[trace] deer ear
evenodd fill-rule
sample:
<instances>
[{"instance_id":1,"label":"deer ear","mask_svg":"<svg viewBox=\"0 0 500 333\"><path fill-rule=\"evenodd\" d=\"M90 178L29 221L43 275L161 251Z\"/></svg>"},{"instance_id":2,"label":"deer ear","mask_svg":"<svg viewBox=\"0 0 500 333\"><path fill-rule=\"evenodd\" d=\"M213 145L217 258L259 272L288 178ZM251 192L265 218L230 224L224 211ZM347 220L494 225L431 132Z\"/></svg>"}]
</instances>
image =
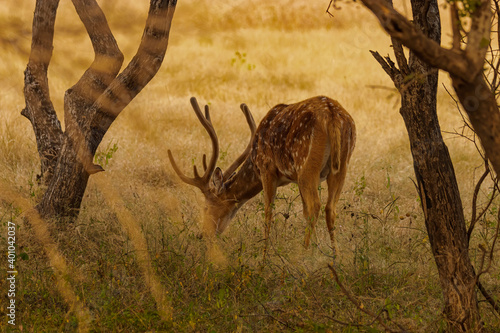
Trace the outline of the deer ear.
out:
<instances>
[{"instance_id":1,"label":"deer ear","mask_svg":"<svg viewBox=\"0 0 500 333\"><path fill-rule=\"evenodd\" d=\"M223 178L223 174L222 170L218 167L217 167L214 172L213 175L213 183L215 188L217 192L217 194L220 194L224 188Z\"/></svg>"}]
</instances>

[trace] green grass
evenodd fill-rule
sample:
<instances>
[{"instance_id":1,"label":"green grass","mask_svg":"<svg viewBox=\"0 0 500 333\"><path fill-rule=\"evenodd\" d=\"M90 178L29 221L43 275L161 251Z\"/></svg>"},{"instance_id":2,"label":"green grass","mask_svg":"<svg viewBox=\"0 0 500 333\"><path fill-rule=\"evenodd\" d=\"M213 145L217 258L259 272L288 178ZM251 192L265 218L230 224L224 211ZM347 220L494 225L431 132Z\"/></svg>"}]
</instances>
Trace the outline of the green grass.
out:
<instances>
[{"instance_id":1,"label":"green grass","mask_svg":"<svg viewBox=\"0 0 500 333\"><path fill-rule=\"evenodd\" d=\"M197 220L192 203L179 197L182 216L181 221L172 221L160 206L148 201L146 208L139 191L124 199L125 204L132 208L147 240L154 267L166 289L174 310L173 321L163 321L157 313L154 300L144 282L145 278L137 264L134 248L114 215L99 196L98 189L91 186L82 214L75 226L58 226L57 233L59 248L70 264L73 272L71 284L79 297L89 308L93 316L93 329L97 331L146 331L150 330L218 332L222 331L359 332L371 331L372 320L354 307L335 283L326 265L331 260L325 226L318 222L318 243L308 250L302 248L304 226L300 206L292 203L297 194L293 188L281 192L276 204L269 260L263 271L259 270L263 246L261 225L249 221L262 221L262 203L260 197L245 206L227 233L219 237L218 244L226 256L227 265L213 264L207 254L207 244L198 238ZM401 217L394 214L394 206L379 211L363 210L366 196L356 194L355 188L347 188L345 197L339 206L337 238L341 245L338 268L343 284L368 308L377 313L385 308L390 317L414 331L435 331L442 323L440 286L425 232L421 230L401 229L417 224L413 215ZM29 260L19 262L19 267L22 293L18 296L24 329L28 331L38 331L42 328L61 328L65 331L75 331L76 320L53 287L52 270L38 247L30 243L22 249L31 255ZM29 239L29 226L24 226L19 233L20 239ZM333 320L367 326L349 327L338 324ZM391 193L387 192L384 199L392 203ZM499 325L493 318L489 319L489 325Z\"/></svg>"}]
</instances>

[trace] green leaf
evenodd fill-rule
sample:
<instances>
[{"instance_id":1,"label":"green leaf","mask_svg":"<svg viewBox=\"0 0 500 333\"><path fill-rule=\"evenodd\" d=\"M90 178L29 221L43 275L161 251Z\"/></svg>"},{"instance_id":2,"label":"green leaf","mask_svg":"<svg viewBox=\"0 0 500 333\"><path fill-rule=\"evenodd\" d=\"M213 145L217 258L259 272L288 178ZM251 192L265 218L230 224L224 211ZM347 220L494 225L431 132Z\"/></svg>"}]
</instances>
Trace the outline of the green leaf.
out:
<instances>
[{"instance_id":1,"label":"green leaf","mask_svg":"<svg viewBox=\"0 0 500 333\"><path fill-rule=\"evenodd\" d=\"M490 39L486 38L483 37L480 43L480 48L484 48L488 47L488 46L490 43Z\"/></svg>"}]
</instances>

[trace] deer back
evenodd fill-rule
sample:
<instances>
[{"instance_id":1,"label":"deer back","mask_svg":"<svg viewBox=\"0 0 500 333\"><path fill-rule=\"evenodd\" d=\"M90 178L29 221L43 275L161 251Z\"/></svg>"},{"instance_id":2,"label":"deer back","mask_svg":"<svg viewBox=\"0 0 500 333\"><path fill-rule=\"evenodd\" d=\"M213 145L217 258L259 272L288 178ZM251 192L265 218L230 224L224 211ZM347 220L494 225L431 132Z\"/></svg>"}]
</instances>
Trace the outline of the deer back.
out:
<instances>
[{"instance_id":1,"label":"deer back","mask_svg":"<svg viewBox=\"0 0 500 333\"><path fill-rule=\"evenodd\" d=\"M298 174L308 157L312 154L321 154L320 158L325 164L328 157L332 156L333 169L338 169L342 160L348 160L354 147L355 137L355 128L354 121L344 108L336 101L324 96L318 96L291 105L281 104L274 106L263 119L257 129L254 138L250 158L260 171L275 172L280 176L284 176L288 182L297 180ZM314 144L322 136L326 143L324 148L317 150Z\"/></svg>"}]
</instances>

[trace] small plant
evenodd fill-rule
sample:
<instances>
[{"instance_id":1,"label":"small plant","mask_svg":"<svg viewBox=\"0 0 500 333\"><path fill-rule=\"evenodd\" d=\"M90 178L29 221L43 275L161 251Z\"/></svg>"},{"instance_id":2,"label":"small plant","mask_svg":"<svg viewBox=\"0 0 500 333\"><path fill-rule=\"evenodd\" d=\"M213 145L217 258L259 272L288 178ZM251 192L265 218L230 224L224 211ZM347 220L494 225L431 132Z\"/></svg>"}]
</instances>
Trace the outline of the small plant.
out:
<instances>
[{"instance_id":1,"label":"small plant","mask_svg":"<svg viewBox=\"0 0 500 333\"><path fill-rule=\"evenodd\" d=\"M247 54L245 53L241 53L238 51L235 52L235 57L231 59L231 65L234 66L245 67L250 71L254 69L255 69L256 65L247 62L247 57L246 59Z\"/></svg>"},{"instance_id":2,"label":"small plant","mask_svg":"<svg viewBox=\"0 0 500 333\"><path fill-rule=\"evenodd\" d=\"M104 151L99 151L95 154L94 161L96 163L102 166L102 167L106 167L109 163L109 162L113 157L114 153L118 150L118 144L116 143L115 142L111 148L111 143L110 141Z\"/></svg>"},{"instance_id":3,"label":"small plant","mask_svg":"<svg viewBox=\"0 0 500 333\"><path fill-rule=\"evenodd\" d=\"M448 4L457 6L458 14L461 18L466 18L472 16L472 15L481 4L481 1L475 0L447 0Z\"/></svg>"},{"instance_id":4,"label":"small plant","mask_svg":"<svg viewBox=\"0 0 500 333\"><path fill-rule=\"evenodd\" d=\"M229 144L225 150L221 150L219 154L219 159L220 161L224 161L228 154L228 152L231 146L231 144Z\"/></svg>"},{"instance_id":5,"label":"small plant","mask_svg":"<svg viewBox=\"0 0 500 333\"><path fill-rule=\"evenodd\" d=\"M386 178L387 182L386 183L386 187L389 191L392 201L388 206L394 213L394 219L397 219L399 215L400 211L399 207L396 203L399 197L398 196L397 198L392 189L391 180L389 172L390 166L386 171Z\"/></svg>"},{"instance_id":6,"label":"small plant","mask_svg":"<svg viewBox=\"0 0 500 333\"><path fill-rule=\"evenodd\" d=\"M360 197L363 193L367 185L365 175L363 174L360 179L355 181L354 189L356 196Z\"/></svg>"},{"instance_id":7,"label":"small plant","mask_svg":"<svg viewBox=\"0 0 500 333\"><path fill-rule=\"evenodd\" d=\"M42 194L40 186L42 183L41 181L43 176L35 174L35 171L31 170L30 173L29 177L27 181L27 187L30 198L35 199L39 197Z\"/></svg>"},{"instance_id":8,"label":"small plant","mask_svg":"<svg viewBox=\"0 0 500 333\"><path fill-rule=\"evenodd\" d=\"M28 180L29 193L31 198L34 198L36 194L35 191L35 183L33 181L33 177L34 173L32 170L30 173L30 178Z\"/></svg>"}]
</instances>

